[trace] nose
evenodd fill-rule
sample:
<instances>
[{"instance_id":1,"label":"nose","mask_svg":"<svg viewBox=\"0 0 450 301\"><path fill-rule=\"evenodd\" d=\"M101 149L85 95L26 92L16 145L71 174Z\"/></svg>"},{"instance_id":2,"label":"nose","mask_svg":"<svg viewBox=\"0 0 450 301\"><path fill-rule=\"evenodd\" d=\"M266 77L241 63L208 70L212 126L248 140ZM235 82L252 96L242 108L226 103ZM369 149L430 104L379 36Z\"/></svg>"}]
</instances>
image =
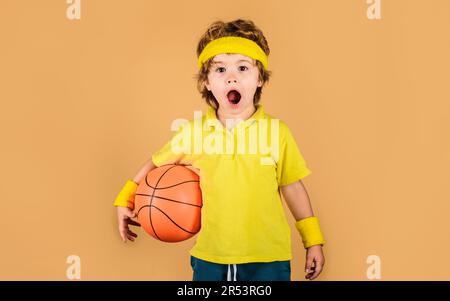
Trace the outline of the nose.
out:
<instances>
[{"instance_id":1,"label":"nose","mask_svg":"<svg viewBox=\"0 0 450 301\"><path fill-rule=\"evenodd\" d=\"M228 72L227 71L226 82L228 85L231 84L236 84L238 82L238 78L236 72L235 72L231 70L232 71Z\"/></svg>"}]
</instances>

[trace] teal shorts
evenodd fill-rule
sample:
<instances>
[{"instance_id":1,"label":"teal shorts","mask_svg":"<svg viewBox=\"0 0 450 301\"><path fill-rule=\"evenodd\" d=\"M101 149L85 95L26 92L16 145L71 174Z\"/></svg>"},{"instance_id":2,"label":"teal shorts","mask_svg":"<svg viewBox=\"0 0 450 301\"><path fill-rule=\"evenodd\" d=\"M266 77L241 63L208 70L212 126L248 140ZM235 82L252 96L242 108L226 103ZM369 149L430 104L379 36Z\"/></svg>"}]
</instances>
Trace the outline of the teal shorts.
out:
<instances>
[{"instance_id":1,"label":"teal shorts","mask_svg":"<svg viewBox=\"0 0 450 301\"><path fill-rule=\"evenodd\" d=\"M221 264L210 262L191 256L191 266L193 270L193 281L272 281L291 281L291 272L290 261L261 262L237 264Z\"/></svg>"}]
</instances>

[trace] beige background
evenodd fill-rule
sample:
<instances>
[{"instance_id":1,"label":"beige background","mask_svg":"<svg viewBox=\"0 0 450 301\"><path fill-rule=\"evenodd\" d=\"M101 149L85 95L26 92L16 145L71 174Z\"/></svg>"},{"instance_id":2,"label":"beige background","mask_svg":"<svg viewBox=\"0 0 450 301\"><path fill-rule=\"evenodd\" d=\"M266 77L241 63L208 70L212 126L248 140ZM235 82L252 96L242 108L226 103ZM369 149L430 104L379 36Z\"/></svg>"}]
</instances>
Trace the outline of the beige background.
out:
<instances>
[{"instance_id":1,"label":"beige background","mask_svg":"<svg viewBox=\"0 0 450 301\"><path fill-rule=\"evenodd\" d=\"M127 178L134 176L140 166L171 136L170 123L176 118L192 118L194 110L206 108L195 87L196 43L208 24L218 19L250 18L264 31L272 51L269 61L273 76L262 97L266 111L288 123L312 172L304 181L328 242L325 247L326 265L320 280L366 280L367 256L380 256L382 280L450 280L449 199L450 140L449 72L450 68L450 2L446 0L420 1L382 1L382 20L367 20L365 0L339 1L196 1L81 1L81 20L66 19L66 1L27 1L1 0L0 4L1 196L1 219L0 280L66 280L67 256L74 254L81 257L81 280L191 280L188 251L195 239L176 244L160 243L140 230L137 242L124 244L120 241L112 202ZM293 230L293 280L303 280L304 253L290 213L286 211Z\"/></svg>"}]
</instances>

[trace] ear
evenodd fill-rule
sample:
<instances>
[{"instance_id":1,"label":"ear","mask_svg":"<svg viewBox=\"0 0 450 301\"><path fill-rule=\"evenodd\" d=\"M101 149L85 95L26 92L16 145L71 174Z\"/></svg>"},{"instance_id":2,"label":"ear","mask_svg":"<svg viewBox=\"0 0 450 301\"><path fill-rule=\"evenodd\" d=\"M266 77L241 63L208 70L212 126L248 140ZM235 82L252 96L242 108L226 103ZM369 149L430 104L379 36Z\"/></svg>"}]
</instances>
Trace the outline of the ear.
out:
<instances>
[{"instance_id":1,"label":"ear","mask_svg":"<svg viewBox=\"0 0 450 301\"><path fill-rule=\"evenodd\" d=\"M209 83L207 79L206 78L204 85L205 83L205 87L206 87L208 91L211 91L211 88Z\"/></svg>"},{"instance_id":2,"label":"ear","mask_svg":"<svg viewBox=\"0 0 450 301\"><path fill-rule=\"evenodd\" d=\"M262 87L263 83L262 80L258 80L257 88L258 87Z\"/></svg>"}]
</instances>

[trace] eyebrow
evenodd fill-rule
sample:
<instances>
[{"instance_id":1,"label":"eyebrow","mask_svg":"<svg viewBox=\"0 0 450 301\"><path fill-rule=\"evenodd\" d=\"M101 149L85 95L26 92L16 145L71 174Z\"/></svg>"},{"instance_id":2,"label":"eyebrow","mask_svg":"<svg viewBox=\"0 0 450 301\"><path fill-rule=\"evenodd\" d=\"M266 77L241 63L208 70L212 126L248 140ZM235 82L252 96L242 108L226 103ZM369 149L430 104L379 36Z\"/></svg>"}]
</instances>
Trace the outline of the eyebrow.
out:
<instances>
[{"instance_id":1,"label":"eyebrow","mask_svg":"<svg viewBox=\"0 0 450 301\"><path fill-rule=\"evenodd\" d=\"M242 60L238 60L237 63L244 62L246 62L252 64L252 62L249 62L251 61L244 59L240 59ZM225 63L223 61L212 61L213 64Z\"/></svg>"}]
</instances>

